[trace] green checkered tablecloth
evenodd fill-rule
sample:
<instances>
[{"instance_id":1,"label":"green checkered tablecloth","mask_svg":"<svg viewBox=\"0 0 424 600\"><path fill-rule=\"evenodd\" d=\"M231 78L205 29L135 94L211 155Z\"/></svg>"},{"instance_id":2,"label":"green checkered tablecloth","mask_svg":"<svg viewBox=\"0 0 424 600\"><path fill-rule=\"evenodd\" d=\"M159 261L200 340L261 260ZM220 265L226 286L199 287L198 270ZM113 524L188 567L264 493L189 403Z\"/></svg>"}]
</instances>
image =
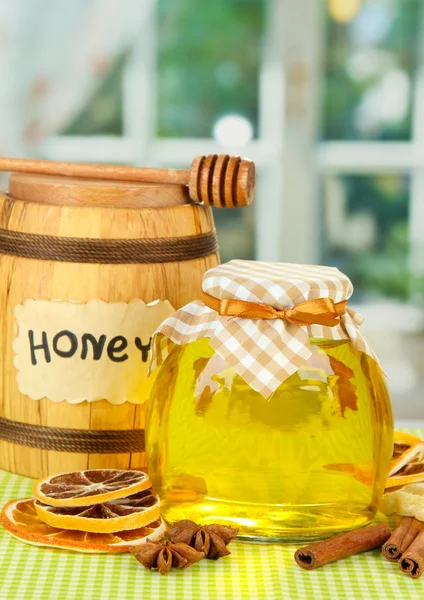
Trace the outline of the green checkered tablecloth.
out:
<instances>
[{"instance_id":1,"label":"green checkered tablecloth","mask_svg":"<svg viewBox=\"0 0 424 600\"><path fill-rule=\"evenodd\" d=\"M0 527L0 600L157 600L161 599L202 600L278 600L312 599L335 600L397 600L424 599L424 579L414 581L401 573L397 566L385 561L377 551L351 557L310 572L300 569L293 560L295 546L259 545L232 542L230 556L217 562L204 560L185 570L173 571L167 576L145 570L130 554L112 555L87 555L54 549L32 547L19 542ZM0 471L0 505L11 499L31 496L32 480ZM420 436L424 431L410 430Z\"/></svg>"}]
</instances>

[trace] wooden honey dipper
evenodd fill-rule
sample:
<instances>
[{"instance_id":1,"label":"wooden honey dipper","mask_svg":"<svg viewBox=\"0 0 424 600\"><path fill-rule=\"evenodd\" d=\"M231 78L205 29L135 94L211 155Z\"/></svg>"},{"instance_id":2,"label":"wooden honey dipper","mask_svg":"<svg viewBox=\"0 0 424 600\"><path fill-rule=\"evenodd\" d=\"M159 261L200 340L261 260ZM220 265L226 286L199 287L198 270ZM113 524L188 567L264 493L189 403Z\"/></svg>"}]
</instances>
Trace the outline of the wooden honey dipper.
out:
<instances>
[{"instance_id":1,"label":"wooden honey dipper","mask_svg":"<svg viewBox=\"0 0 424 600\"><path fill-rule=\"evenodd\" d=\"M251 160L235 156L211 154L213 155L195 157L189 170L182 170L127 166L74 163L0 157L0 171L20 172L47 175L119 181L124 182L143 182L188 185L190 198L195 202L202 202L207 205L232 208L246 206L252 202L255 185L255 165Z\"/></svg>"}]
</instances>

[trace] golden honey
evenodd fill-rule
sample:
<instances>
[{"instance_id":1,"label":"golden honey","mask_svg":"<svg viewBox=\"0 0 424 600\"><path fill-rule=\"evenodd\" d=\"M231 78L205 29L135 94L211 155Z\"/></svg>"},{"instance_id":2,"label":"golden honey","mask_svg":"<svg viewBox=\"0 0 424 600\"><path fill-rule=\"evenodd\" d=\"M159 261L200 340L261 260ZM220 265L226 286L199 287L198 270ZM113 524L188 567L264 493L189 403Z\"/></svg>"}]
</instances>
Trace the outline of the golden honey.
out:
<instances>
[{"instance_id":1,"label":"golden honey","mask_svg":"<svg viewBox=\"0 0 424 600\"><path fill-rule=\"evenodd\" d=\"M383 493L392 451L392 417L389 398L379 366L369 356L356 350L350 340L312 340L313 354L306 364L282 383L268 399L251 389L240 376L214 353L206 338L181 346L175 346L158 372L148 406L146 441L150 474L154 488L160 497L162 514L171 523L187 518L203 524L220 523L236 526L244 538L269 541L288 541L313 539L365 525L372 520Z\"/></svg>"}]
</instances>

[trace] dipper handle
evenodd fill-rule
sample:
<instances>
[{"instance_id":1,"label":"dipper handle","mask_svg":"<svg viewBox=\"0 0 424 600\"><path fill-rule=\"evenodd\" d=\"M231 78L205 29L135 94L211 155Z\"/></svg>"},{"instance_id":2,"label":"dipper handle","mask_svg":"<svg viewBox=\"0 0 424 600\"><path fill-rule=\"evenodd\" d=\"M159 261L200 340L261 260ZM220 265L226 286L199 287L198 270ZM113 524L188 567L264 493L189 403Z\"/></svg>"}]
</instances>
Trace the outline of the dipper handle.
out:
<instances>
[{"instance_id":1,"label":"dipper handle","mask_svg":"<svg viewBox=\"0 0 424 600\"><path fill-rule=\"evenodd\" d=\"M252 161L235 156L214 155L195 157L189 170L161 169L157 168L61 162L0 157L0 171L20 172L59 176L121 181L161 183L188 185L191 199L196 202L203 202L208 205L233 208L239 206L246 206L250 204L253 198L255 183L255 166Z\"/></svg>"}]
</instances>

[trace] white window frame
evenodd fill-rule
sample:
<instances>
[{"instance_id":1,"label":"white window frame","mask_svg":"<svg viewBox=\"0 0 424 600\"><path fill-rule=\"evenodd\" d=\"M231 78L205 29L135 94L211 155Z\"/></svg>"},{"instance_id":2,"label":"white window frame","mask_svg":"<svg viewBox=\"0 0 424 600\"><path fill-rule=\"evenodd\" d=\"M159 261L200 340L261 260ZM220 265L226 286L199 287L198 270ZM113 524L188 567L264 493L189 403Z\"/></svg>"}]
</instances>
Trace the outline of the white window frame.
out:
<instances>
[{"instance_id":1,"label":"white window frame","mask_svg":"<svg viewBox=\"0 0 424 600\"><path fill-rule=\"evenodd\" d=\"M283 140L283 73L280 48L281 33L279 26L283 19L280 0L273 0L268 3L268 33L260 71L259 94L259 137L242 148L233 148L221 146L212 139L190 138L159 138L155 136L156 76L156 0L146 0L146 17L143 30L132 48L125 66L123 81L123 135L77 136L64 135L49 137L40 143L37 150L40 157L51 160L114 163L164 167L188 168L194 157L203 154L218 153L243 154L256 162L260 176L257 189L260 202L256 202L255 219L255 243L258 259L278 259L280 252L280 238L279 223L283 220L281 196L282 185L281 172Z\"/></svg>"},{"instance_id":2,"label":"white window frame","mask_svg":"<svg viewBox=\"0 0 424 600\"><path fill-rule=\"evenodd\" d=\"M169 139L155 137L156 73L156 0L145 0L146 16L144 27L131 51L125 66L123 81L123 136L56 136L45 139L39 145L38 154L45 159L60 160L184 167L197 155L222 152L240 153L255 160L260 174L255 203L257 259L306 263L317 262L319 255L318 223L320 177L325 174L409 173L411 177L409 236L410 240L410 263L415 272L424 273L424 238L421 228L424 218L424 115L418 108L424 106L424 46L423 35L413 102L413 133L411 142L358 142L354 141L316 142L320 110L319 101L323 76L321 69L324 41L324 16L323 3L312 0L268 0L266 41L260 73L259 104L259 137L241 149L220 146L212 139L189 138Z\"/></svg>"},{"instance_id":3,"label":"white window frame","mask_svg":"<svg viewBox=\"0 0 424 600\"><path fill-rule=\"evenodd\" d=\"M330 173L339 175L348 174L362 175L373 174L406 174L410 176L409 217L408 225L409 239L409 263L411 271L416 275L424 276L424 237L423 233L424 219L424 115L422 109L424 105L424 37L420 34L420 46L417 59L417 71L415 75L415 86L412 104L412 125L411 140L406 142L351 141L323 142L317 145L316 156L317 171L321 174L326 174ZM424 33L424 11L422 10L419 31Z\"/></svg>"},{"instance_id":4,"label":"white window frame","mask_svg":"<svg viewBox=\"0 0 424 600\"><path fill-rule=\"evenodd\" d=\"M282 243L280 259L298 262L316 262L319 255L319 229L316 225L319 221L320 200L319 195L323 175L409 174L410 178L409 219L408 225L409 239L409 264L413 274L424 276L424 114L422 110L424 103L424 36L420 35L420 46L412 108L413 120L411 140L407 142L369 141L327 141L317 142L318 116L324 74L321 70L325 39L323 3L307 0L301 3L296 0L285 0L284 30L285 44L284 64L287 84L287 97L285 115L284 191L285 207L284 220L282 224ZM424 33L424 11L421 11L420 31Z\"/></svg>"}]
</instances>

